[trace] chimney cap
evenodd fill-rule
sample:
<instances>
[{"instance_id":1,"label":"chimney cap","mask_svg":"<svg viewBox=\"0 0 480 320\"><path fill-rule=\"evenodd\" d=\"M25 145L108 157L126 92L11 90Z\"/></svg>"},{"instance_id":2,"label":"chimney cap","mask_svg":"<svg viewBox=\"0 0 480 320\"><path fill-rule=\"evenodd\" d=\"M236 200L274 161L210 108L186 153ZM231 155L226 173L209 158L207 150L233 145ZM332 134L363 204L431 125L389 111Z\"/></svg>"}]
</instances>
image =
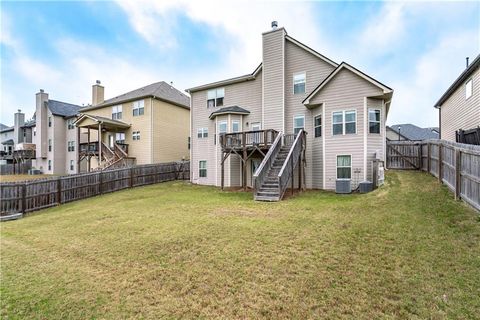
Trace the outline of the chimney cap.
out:
<instances>
[{"instance_id":1,"label":"chimney cap","mask_svg":"<svg viewBox=\"0 0 480 320\"><path fill-rule=\"evenodd\" d=\"M99 84L97 85L101 84L101 81L100 80L96 80L96 84Z\"/></svg>"},{"instance_id":2,"label":"chimney cap","mask_svg":"<svg viewBox=\"0 0 480 320\"><path fill-rule=\"evenodd\" d=\"M40 93L44 93L44 89L40 89Z\"/></svg>"},{"instance_id":3,"label":"chimney cap","mask_svg":"<svg viewBox=\"0 0 480 320\"><path fill-rule=\"evenodd\" d=\"M466 57L466 66L468 69L469 65L469 57Z\"/></svg>"},{"instance_id":4,"label":"chimney cap","mask_svg":"<svg viewBox=\"0 0 480 320\"><path fill-rule=\"evenodd\" d=\"M278 22L276 21L272 21L271 24L272 29L276 29L278 26Z\"/></svg>"},{"instance_id":5,"label":"chimney cap","mask_svg":"<svg viewBox=\"0 0 480 320\"><path fill-rule=\"evenodd\" d=\"M17 112L20 113L21 113L21 109L18 109Z\"/></svg>"}]
</instances>

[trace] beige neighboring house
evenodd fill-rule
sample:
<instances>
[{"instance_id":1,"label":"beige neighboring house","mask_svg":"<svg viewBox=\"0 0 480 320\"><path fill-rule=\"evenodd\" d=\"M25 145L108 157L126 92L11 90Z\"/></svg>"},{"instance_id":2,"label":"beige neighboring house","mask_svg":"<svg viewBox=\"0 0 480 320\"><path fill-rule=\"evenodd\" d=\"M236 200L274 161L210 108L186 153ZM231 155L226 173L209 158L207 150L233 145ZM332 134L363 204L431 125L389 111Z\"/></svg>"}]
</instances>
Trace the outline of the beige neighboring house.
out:
<instances>
[{"instance_id":1,"label":"beige neighboring house","mask_svg":"<svg viewBox=\"0 0 480 320\"><path fill-rule=\"evenodd\" d=\"M467 63L467 67L446 91L435 105L439 112L440 134L440 138L451 141L455 141L459 138L456 133L462 131L471 131L473 135L479 135L475 140L480 144L480 55L478 55L471 64Z\"/></svg>"},{"instance_id":2,"label":"beige neighboring house","mask_svg":"<svg viewBox=\"0 0 480 320\"><path fill-rule=\"evenodd\" d=\"M385 159L385 124L393 93L392 89L348 64L335 62L288 35L284 28L278 28L272 22L272 30L262 34L262 63L250 74L187 89L191 96L191 127L192 137L191 160L191 179L193 183L226 187L255 186L256 198L261 199L261 192L275 200L281 199L285 181L277 177L281 172L290 151L299 132L306 132L304 156L296 164L304 163L303 171L293 170L295 182L303 176L302 183L308 188L335 190L338 181L348 181L350 189L355 189L361 181L372 180L372 163L374 159ZM273 158L267 153L276 154ZM224 166L222 175L222 161Z\"/></svg>"},{"instance_id":3,"label":"beige neighboring house","mask_svg":"<svg viewBox=\"0 0 480 320\"><path fill-rule=\"evenodd\" d=\"M177 161L189 158L189 97L165 82L157 82L110 99L104 101L104 88L98 80L92 88L92 105L82 108L78 117L74 124L78 129L79 152L77 161L82 171L87 171L98 168L106 168L115 165L146 164L162 162Z\"/></svg>"}]
</instances>

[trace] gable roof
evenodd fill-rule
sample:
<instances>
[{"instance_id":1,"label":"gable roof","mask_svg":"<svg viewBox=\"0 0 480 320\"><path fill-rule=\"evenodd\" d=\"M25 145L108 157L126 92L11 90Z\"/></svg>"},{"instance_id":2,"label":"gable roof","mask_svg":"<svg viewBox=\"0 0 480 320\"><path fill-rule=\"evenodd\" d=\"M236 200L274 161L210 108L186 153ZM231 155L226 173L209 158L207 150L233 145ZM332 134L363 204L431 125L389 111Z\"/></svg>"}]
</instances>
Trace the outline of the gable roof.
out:
<instances>
[{"instance_id":1,"label":"gable roof","mask_svg":"<svg viewBox=\"0 0 480 320\"><path fill-rule=\"evenodd\" d=\"M82 112L85 111L92 110L108 106L139 99L141 98L152 97L163 101L168 102L181 107L189 109L190 101L189 97L184 94L169 84L163 81L160 81L134 90L123 94L105 101L104 102L94 106L89 106L82 108Z\"/></svg>"},{"instance_id":2,"label":"gable roof","mask_svg":"<svg viewBox=\"0 0 480 320\"><path fill-rule=\"evenodd\" d=\"M49 99L47 102L45 102L47 106L53 115L65 117L69 117L74 116L78 114L80 109L81 109L81 106L76 105L59 101Z\"/></svg>"},{"instance_id":3,"label":"gable roof","mask_svg":"<svg viewBox=\"0 0 480 320\"><path fill-rule=\"evenodd\" d=\"M12 139L8 139L6 140L1 142L2 145L12 145L14 144L14 140Z\"/></svg>"},{"instance_id":4,"label":"gable roof","mask_svg":"<svg viewBox=\"0 0 480 320\"><path fill-rule=\"evenodd\" d=\"M12 131L14 130L14 126L9 127L7 126L4 127L6 128L0 129L0 133L2 133Z\"/></svg>"},{"instance_id":5,"label":"gable roof","mask_svg":"<svg viewBox=\"0 0 480 320\"><path fill-rule=\"evenodd\" d=\"M4 130L10 127L8 127L8 126L1 123L0 124L0 131Z\"/></svg>"},{"instance_id":6,"label":"gable roof","mask_svg":"<svg viewBox=\"0 0 480 320\"><path fill-rule=\"evenodd\" d=\"M386 127L397 133L398 133L400 126L400 135L409 140L416 140L435 139L439 139L438 128L433 127L431 128L422 128L412 124L397 124Z\"/></svg>"},{"instance_id":7,"label":"gable roof","mask_svg":"<svg viewBox=\"0 0 480 320\"><path fill-rule=\"evenodd\" d=\"M228 106L230 107L225 107L215 111L211 113L210 117L208 118L212 119L219 115L228 114L239 114L246 115L250 114L250 111L247 110L238 106Z\"/></svg>"},{"instance_id":8,"label":"gable roof","mask_svg":"<svg viewBox=\"0 0 480 320\"><path fill-rule=\"evenodd\" d=\"M128 128L131 126L130 125L124 122L118 120L114 120L109 118L95 115L85 114L85 113L80 115L73 123L76 126L86 119L90 119L97 123L105 125L105 128Z\"/></svg>"},{"instance_id":9,"label":"gable roof","mask_svg":"<svg viewBox=\"0 0 480 320\"><path fill-rule=\"evenodd\" d=\"M343 62L335 69L303 100L302 103L306 105L310 104L310 99L312 98L325 87L325 85L331 81L342 69L346 69L350 71L364 79L383 90L384 94L391 93L393 92L393 89L376 80L345 62Z\"/></svg>"},{"instance_id":10,"label":"gable roof","mask_svg":"<svg viewBox=\"0 0 480 320\"><path fill-rule=\"evenodd\" d=\"M443 103L456 91L458 87L462 84L472 75L474 71L480 67L480 53L474 60L460 75L447 90L441 97L434 106L436 108L440 108Z\"/></svg>"}]
</instances>

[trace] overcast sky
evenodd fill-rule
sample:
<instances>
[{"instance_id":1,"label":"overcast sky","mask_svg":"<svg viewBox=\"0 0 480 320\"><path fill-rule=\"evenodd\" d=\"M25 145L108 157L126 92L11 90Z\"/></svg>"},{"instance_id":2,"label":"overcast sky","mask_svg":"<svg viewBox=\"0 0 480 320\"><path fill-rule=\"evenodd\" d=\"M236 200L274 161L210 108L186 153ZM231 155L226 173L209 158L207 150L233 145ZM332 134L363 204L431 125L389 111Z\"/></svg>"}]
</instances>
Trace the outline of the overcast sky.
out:
<instances>
[{"instance_id":1,"label":"overcast sky","mask_svg":"<svg viewBox=\"0 0 480 320\"><path fill-rule=\"evenodd\" d=\"M480 53L480 2L299 2L191 1L178 0L174 1L32 2L1 2L1 123L13 125L13 113L18 109L25 110L28 119L34 114L35 94L41 87L54 99L81 105L91 103L91 86L97 79L103 81L106 99L160 80L173 81L174 86L182 90L194 86L252 72L261 61L261 33L270 29L270 21L276 20L287 29L288 34L337 62L345 61L391 87L395 90L387 124L412 123L422 126L437 126L438 115L433 105L465 67L465 56L473 58Z\"/></svg>"}]
</instances>

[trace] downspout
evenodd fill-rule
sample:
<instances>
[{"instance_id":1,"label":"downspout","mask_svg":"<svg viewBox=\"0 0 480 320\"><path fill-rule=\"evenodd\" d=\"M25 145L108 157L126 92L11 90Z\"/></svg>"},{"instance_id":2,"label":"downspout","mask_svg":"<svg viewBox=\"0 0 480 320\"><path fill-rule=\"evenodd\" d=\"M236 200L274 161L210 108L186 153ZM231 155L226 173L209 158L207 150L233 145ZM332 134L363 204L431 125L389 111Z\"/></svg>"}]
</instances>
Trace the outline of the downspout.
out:
<instances>
[{"instance_id":1,"label":"downspout","mask_svg":"<svg viewBox=\"0 0 480 320\"><path fill-rule=\"evenodd\" d=\"M155 97L156 96L152 96L151 100L150 98L151 117L151 156L151 163L154 163L154 126L153 128L154 120L154 113L153 104L153 100Z\"/></svg>"}]
</instances>

